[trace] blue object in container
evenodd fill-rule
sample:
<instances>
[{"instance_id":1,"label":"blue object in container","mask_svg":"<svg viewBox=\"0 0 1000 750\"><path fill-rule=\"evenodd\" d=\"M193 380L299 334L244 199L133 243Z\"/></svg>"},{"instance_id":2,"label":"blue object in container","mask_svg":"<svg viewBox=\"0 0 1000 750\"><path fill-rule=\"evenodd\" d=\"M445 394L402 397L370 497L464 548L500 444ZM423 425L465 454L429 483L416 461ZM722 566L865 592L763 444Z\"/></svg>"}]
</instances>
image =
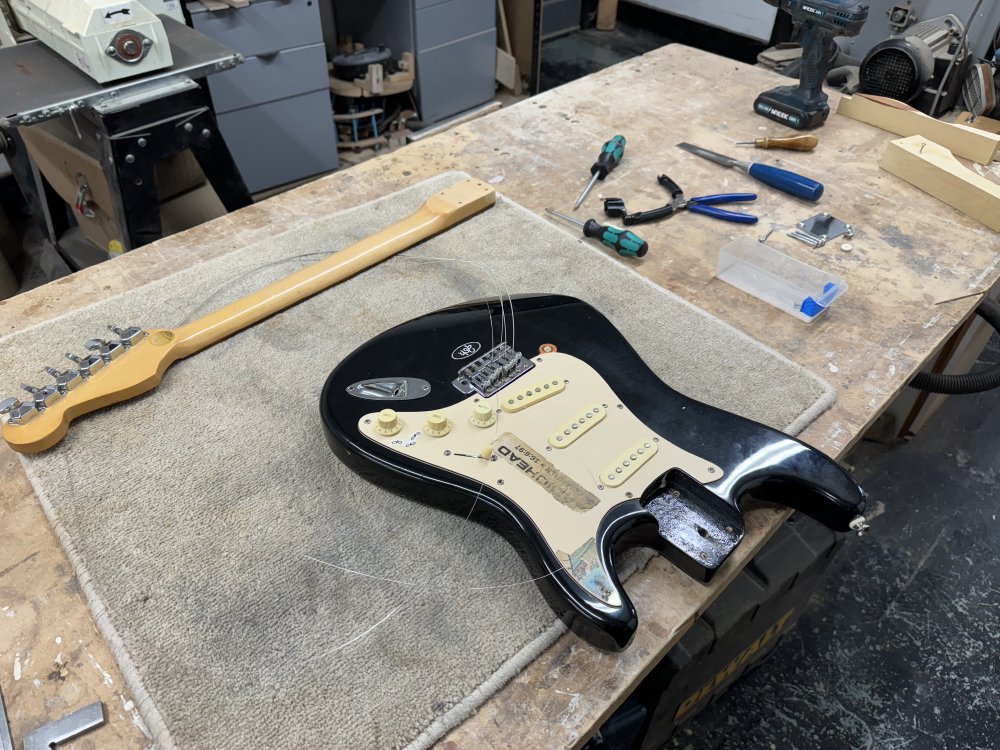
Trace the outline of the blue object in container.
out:
<instances>
[{"instance_id":1,"label":"blue object in container","mask_svg":"<svg viewBox=\"0 0 1000 750\"><path fill-rule=\"evenodd\" d=\"M824 294L818 302L811 296L805 298L800 307L801 312L811 318L813 318L825 310L836 295L837 291L837 285L832 282L828 282L823 289Z\"/></svg>"}]
</instances>

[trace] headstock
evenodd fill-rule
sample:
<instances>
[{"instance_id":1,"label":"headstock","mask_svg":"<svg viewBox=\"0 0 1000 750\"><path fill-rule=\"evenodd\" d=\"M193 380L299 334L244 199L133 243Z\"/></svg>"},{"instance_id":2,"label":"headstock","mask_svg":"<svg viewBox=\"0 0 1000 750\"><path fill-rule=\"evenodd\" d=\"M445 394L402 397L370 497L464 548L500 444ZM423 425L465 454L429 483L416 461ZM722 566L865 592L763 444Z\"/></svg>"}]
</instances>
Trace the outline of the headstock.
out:
<instances>
[{"instance_id":1,"label":"headstock","mask_svg":"<svg viewBox=\"0 0 1000 750\"><path fill-rule=\"evenodd\" d=\"M470 179L455 184L430 197L423 207L430 212L442 216L448 216L451 223L458 222L493 205L496 201L496 195L494 187L480 180Z\"/></svg>"},{"instance_id":2,"label":"headstock","mask_svg":"<svg viewBox=\"0 0 1000 750\"><path fill-rule=\"evenodd\" d=\"M29 396L25 398L8 398L0 401L0 413L8 417L2 429L3 438L14 450L23 453L35 453L45 450L60 441L74 418L98 409L133 397L152 389L159 383L165 370L177 357L175 349L179 339L172 330L147 331L133 326L124 329L109 325L107 329L118 337L110 339L94 338L85 343L86 355L66 354L73 366L63 370L49 366L43 369L54 381L41 386L23 385Z\"/></svg>"}]
</instances>

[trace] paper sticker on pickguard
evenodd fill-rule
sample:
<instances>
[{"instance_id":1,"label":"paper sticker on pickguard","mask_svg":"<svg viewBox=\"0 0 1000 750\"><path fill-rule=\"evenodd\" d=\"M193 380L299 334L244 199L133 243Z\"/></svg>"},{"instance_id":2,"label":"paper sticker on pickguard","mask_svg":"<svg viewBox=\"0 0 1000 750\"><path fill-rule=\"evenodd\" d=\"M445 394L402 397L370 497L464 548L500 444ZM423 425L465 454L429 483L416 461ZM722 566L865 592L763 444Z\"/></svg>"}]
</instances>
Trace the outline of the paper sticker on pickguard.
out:
<instances>
[{"instance_id":1,"label":"paper sticker on pickguard","mask_svg":"<svg viewBox=\"0 0 1000 750\"><path fill-rule=\"evenodd\" d=\"M601 500L543 458L538 451L509 431L501 435L494 445L494 449L500 461L506 461L513 467L521 471L562 505L574 511L583 513L597 506Z\"/></svg>"}]
</instances>

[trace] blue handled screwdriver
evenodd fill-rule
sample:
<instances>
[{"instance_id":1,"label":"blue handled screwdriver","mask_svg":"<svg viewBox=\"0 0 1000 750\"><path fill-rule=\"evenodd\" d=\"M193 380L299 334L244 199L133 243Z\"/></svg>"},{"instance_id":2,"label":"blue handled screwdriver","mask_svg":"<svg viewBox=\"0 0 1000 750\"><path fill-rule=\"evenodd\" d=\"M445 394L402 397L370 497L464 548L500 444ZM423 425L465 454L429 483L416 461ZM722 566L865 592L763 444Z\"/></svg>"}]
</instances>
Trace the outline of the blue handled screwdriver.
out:
<instances>
[{"instance_id":1,"label":"blue handled screwdriver","mask_svg":"<svg viewBox=\"0 0 1000 750\"><path fill-rule=\"evenodd\" d=\"M758 162L745 162L732 158L686 143L679 143L678 147L691 153L724 166L736 167L746 172L755 179L788 194L810 201L818 201L824 191L823 184L802 175Z\"/></svg>"}]
</instances>

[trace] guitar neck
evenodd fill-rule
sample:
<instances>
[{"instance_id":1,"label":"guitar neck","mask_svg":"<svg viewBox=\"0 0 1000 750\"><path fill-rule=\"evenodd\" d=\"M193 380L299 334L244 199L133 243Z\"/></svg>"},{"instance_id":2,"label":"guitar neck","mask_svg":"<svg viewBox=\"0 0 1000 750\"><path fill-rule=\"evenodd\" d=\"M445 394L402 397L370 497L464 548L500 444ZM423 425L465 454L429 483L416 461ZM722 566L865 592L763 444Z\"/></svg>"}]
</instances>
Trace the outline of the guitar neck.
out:
<instances>
[{"instance_id":1,"label":"guitar neck","mask_svg":"<svg viewBox=\"0 0 1000 750\"><path fill-rule=\"evenodd\" d=\"M178 343L173 349L177 359L189 356L368 268L444 230L493 203L496 198L491 188L485 190L479 181L469 180L450 188L427 202L416 212L405 219L353 245L174 331ZM463 200L454 196L468 193Z\"/></svg>"},{"instance_id":2,"label":"guitar neck","mask_svg":"<svg viewBox=\"0 0 1000 750\"><path fill-rule=\"evenodd\" d=\"M432 196L411 216L347 248L189 324L173 330L135 328L128 342L103 342L100 346L108 352L74 359L82 369L58 374L70 384L32 390L33 400L26 403L16 399L7 399L1 409L11 415L2 428L3 438L14 450L24 453L37 453L59 443L76 417L147 392L158 385L166 369L177 360L193 354L442 231L495 204L495 189L479 180L466 179Z\"/></svg>"}]
</instances>

